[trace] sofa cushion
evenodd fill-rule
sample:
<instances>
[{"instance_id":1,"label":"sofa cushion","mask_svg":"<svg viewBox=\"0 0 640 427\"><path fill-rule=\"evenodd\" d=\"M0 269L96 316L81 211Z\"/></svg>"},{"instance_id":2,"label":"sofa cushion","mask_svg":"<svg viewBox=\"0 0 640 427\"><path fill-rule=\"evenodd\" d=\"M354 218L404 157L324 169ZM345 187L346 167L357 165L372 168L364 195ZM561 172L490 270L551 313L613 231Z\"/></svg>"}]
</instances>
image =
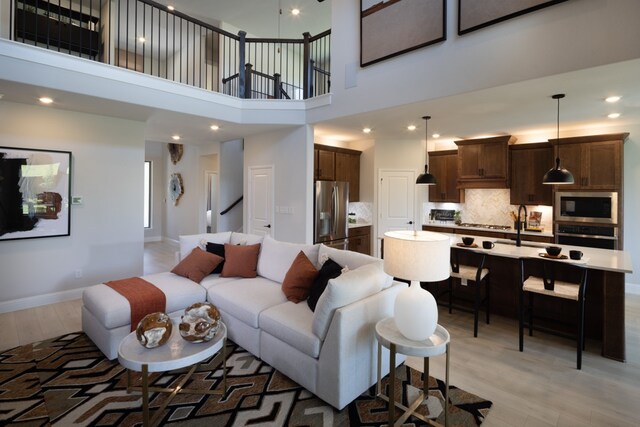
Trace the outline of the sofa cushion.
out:
<instances>
[{"instance_id":1,"label":"sofa cushion","mask_svg":"<svg viewBox=\"0 0 640 427\"><path fill-rule=\"evenodd\" d=\"M258 257L261 245L259 244L245 245L241 245L225 244L225 262L221 273L219 274L223 277L232 277L255 278L257 274L257 269Z\"/></svg>"},{"instance_id":2,"label":"sofa cushion","mask_svg":"<svg viewBox=\"0 0 640 427\"><path fill-rule=\"evenodd\" d=\"M287 302L282 304L272 307L262 312L259 319L260 327L263 331L285 342L303 353L308 355L314 358L318 358L321 346L321 341L312 331L312 322L313 314L306 304L296 304L292 302Z\"/></svg>"},{"instance_id":3,"label":"sofa cushion","mask_svg":"<svg viewBox=\"0 0 640 427\"><path fill-rule=\"evenodd\" d=\"M313 333L322 340L325 338L335 310L339 308L381 291L388 278L378 263L373 263L364 265L356 269L347 271L336 278L330 279L326 288L322 294L314 311L312 329Z\"/></svg>"},{"instance_id":4,"label":"sofa cushion","mask_svg":"<svg viewBox=\"0 0 640 427\"><path fill-rule=\"evenodd\" d=\"M327 259L323 264L311 287L310 293L307 302L308 307L313 311L315 311L318 301L325 289L329 280L333 278L337 277L341 274L343 267L331 259Z\"/></svg>"},{"instance_id":5,"label":"sofa cushion","mask_svg":"<svg viewBox=\"0 0 640 427\"><path fill-rule=\"evenodd\" d=\"M259 316L261 312L269 308L287 301L281 290L280 284L261 277L255 277L257 278L236 280L218 284L209 288L207 292L207 300L223 311L240 320L246 324L254 328L259 328Z\"/></svg>"},{"instance_id":6,"label":"sofa cushion","mask_svg":"<svg viewBox=\"0 0 640 427\"><path fill-rule=\"evenodd\" d=\"M282 242L275 240L269 236L265 236L262 245L260 256L258 262L257 271L259 275L279 283L282 283L292 263L300 251L303 251L315 266L317 264L319 245L310 245Z\"/></svg>"},{"instance_id":7,"label":"sofa cushion","mask_svg":"<svg viewBox=\"0 0 640 427\"><path fill-rule=\"evenodd\" d=\"M294 260L286 274L282 283L282 289L288 300L296 304L307 299L314 281L318 274L318 271L303 251L300 251Z\"/></svg>"},{"instance_id":8,"label":"sofa cushion","mask_svg":"<svg viewBox=\"0 0 640 427\"><path fill-rule=\"evenodd\" d=\"M263 241L264 236L249 234L244 233L232 232L228 243L235 245L251 245L264 242Z\"/></svg>"},{"instance_id":9,"label":"sofa cushion","mask_svg":"<svg viewBox=\"0 0 640 427\"><path fill-rule=\"evenodd\" d=\"M130 324L130 305L126 298L111 288L103 284L87 287L83 293L83 304L106 329L112 329ZM150 282L163 291L166 297L166 312L169 313L181 310L197 302L204 302L206 298L206 290L201 286L187 278L182 277L170 272L165 272L141 277L146 281Z\"/></svg>"},{"instance_id":10,"label":"sofa cushion","mask_svg":"<svg viewBox=\"0 0 640 427\"><path fill-rule=\"evenodd\" d=\"M198 247L197 247L192 250L190 254L177 264L171 271L173 273L188 278L196 283L200 283L204 277L212 273L212 272L223 260L223 258L215 254L204 251Z\"/></svg>"},{"instance_id":11,"label":"sofa cushion","mask_svg":"<svg viewBox=\"0 0 640 427\"><path fill-rule=\"evenodd\" d=\"M321 265L327 258L331 258L336 262L344 267L346 267L350 270L353 270L361 266L375 262L382 262L382 260L371 256L347 250L342 250L329 247L323 244L320 244L318 262Z\"/></svg>"},{"instance_id":12,"label":"sofa cushion","mask_svg":"<svg viewBox=\"0 0 640 427\"><path fill-rule=\"evenodd\" d=\"M191 252L195 247L199 247L204 250L206 249L206 242L212 242L222 244L230 242L231 232L221 232L219 233L205 233L190 235L183 235L179 236L180 254L180 258L182 259L191 253Z\"/></svg>"},{"instance_id":13,"label":"sofa cushion","mask_svg":"<svg viewBox=\"0 0 640 427\"><path fill-rule=\"evenodd\" d=\"M212 242L207 242L206 247L206 251L210 253L214 254L223 258L222 262L215 267L211 274L220 274L224 265L225 252L224 249L224 244L220 244Z\"/></svg>"},{"instance_id":14,"label":"sofa cushion","mask_svg":"<svg viewBox=\"0 0 640 427\"><path fill-rule=\"evenodd\" d=\"M200 282L200 286L204 287L207 290L213 286L215 286L219 284L233 281L242 280L241 278L235 277L222 277L216 274L212 274L207 276Z\"/></svg>"}]
</instances>

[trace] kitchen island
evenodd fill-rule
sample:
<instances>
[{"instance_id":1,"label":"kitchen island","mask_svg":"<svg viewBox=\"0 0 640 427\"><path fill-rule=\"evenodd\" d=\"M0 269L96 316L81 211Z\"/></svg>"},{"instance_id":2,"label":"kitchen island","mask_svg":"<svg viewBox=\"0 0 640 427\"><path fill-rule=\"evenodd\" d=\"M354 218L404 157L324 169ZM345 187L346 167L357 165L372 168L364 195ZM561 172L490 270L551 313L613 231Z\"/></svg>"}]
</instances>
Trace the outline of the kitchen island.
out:
<instances>
[{"instance_id":1,"label":"kitchen island","mask_svg":"<svg viewBox=\"0 0 640 427\"><path fill-rule=\"evenodd\" d=\"M570 250L579 250L583 252L583 259L576 261L570 259L555 261L561 264L578 264L588 269L588 278L585 319L585 336L602 342L602 356L620 361L625 361L625 274L633 272L629 252L565 245L561 245L563 254L568 254ZM476 248L460 247L462 234L442 233L450 236L452 247L461 249L459 254L461 262L470 261L476 253L484 253L488 254L486 266L491 272L491 301L492 313L517 318L520 267L519 259L523 257L538 258L547 244L525 241L518 247L511 239L498 239L475 234L471 230L463 235L475 237ZM565 301L541 301L540 305L545 311L554 312L553 317L557 317L564 323L572 324L574 320L574 309ZM490 240L496 244L492 249L482 249L482 240ZM577 277L571 277L572 273L566 272L560 266L559 273L577 282ZM557 328L556 322L550 325Z\"/></svg>"}]
</instances>

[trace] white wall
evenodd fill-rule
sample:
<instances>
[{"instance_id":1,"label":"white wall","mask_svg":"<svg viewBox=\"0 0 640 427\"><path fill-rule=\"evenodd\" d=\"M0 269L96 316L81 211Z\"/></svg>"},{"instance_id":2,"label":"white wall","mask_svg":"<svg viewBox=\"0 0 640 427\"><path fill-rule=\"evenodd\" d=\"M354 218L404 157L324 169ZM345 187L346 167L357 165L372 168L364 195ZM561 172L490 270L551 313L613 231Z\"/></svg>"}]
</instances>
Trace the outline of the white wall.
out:
<instances>
[{"instance_id":1,"label":"white wall","mask_svg":"<svg viewBox=\"0 0 640 427\"><path fill-rule=\"evenodd\" d=\"M457 0L447 0L447 38L445 42L416 50L364 68L359 68L360 4L356 1L332 0L332 105L309 112L313 121L337 117L487 88L640 57L640 26L636 25L640 12L640 2L636 0L591 0L569 1L512 19L462 36L457 36ZM356 87L344 87L349 80L355 80Z\"/></svg>"},{"instance_id":2,"label":"white wall","mask_svg":"<svg viewBox=\"0 0 640 427\"><path fill-rule=\"evenodd\" d=\"M274 222L274 239L291 242L308 243L313 243L313 228L312 224L313 200L313 134L311 126L302 126L294 128L259 134L245 138L245 147L244 176L248 178L248 167L274 165L274 185L275 189L274 206L280 206L293 208L293 214L287 214L275 213ZM245 179L245 196L247 193L248 179ZM248 203L245 203L245 218L248 217L247 209Z\"/></svg>"},{"instance_id":3,"label":"white wall","mask_svg":"<svg viewBox=\"0 0 640 427\"><path fill-rule=\"evenodd\" d=\"M108 280L139 275L143 273L143 193L144 123L59 110L51 108L0 101L0 145L15 147L64 150L72 152L71 186L73 196L83 196L83 205L71 205L71 236L23 240L0 241L0 312L7 311L73 297L79 297L81 288ZM77 270L81 271L82 278L74 277Z\"/></svg>"},{"instance_id":4,"label":"white wall","mask_svg":"<svg viewBox=\"0 0 640 427\"><path fill-rule=\"evenodd\" d=\"M247 193L243 191L243 162L245 154L243 140L232 140L220 144L219 168L220 189L219 206L217 219L218 231L241 231L243 228L243 206L246 206L246 200L244 200L237 205L230 211L224 215L219 215L220 211L226 209L240 197Z\"/></svg>"},{"instance_id":5,"label":"white wall","mask_svg":"<svg viewBox=\"0 0 640 427\"><path fill-rule=\"evenodd\" d=\"M168 153L166 149L166 144L154 142L145 142L145 161L152 161L151 172L151 227L144 230L145 241L158 241L163 237L164 223L164 208L166 196L165 189L168 182L166 175L166 158Z\"/></svg>"}]
</instances>

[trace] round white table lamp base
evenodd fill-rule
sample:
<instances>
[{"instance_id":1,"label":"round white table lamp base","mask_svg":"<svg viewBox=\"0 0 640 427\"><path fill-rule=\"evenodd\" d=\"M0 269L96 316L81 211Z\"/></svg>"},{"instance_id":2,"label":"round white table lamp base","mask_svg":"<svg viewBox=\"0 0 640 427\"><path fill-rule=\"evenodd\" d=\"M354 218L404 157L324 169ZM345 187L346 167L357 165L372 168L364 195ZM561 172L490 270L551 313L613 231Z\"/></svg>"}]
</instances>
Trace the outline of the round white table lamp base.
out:
<instances>
[{"instance_id":1,"label":"round white table lamp base","mask_svg":"<svg viewBox=\"0 0 640 427\"><path fill-rule=\"evenodd\" d=\"M431 293L421 288L419 281L412 281L409 287L399 292L395 302L394 313L394 320L399 331L407 338L416 341L422 341L432 336L435 331L438 320L438 314L437 305L435 300Z\"/></svg>"}]
</instances>

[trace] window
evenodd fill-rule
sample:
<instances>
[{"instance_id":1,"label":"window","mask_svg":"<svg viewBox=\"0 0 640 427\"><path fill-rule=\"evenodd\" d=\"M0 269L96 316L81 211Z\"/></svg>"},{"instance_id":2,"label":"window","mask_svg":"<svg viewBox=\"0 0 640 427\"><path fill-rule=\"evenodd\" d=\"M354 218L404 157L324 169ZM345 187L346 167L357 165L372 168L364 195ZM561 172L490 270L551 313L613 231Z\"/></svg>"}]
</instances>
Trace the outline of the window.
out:
<instances>
[{"instance_id":1,"label":"window","mask_svg":"<svg viewBox=\"0 0 640 427\"><path fill-rule=\"evenodd\" d=\"M145 161L144 164L144 228L151 228L151 161Z\"/></svg>"}]
</instances>

